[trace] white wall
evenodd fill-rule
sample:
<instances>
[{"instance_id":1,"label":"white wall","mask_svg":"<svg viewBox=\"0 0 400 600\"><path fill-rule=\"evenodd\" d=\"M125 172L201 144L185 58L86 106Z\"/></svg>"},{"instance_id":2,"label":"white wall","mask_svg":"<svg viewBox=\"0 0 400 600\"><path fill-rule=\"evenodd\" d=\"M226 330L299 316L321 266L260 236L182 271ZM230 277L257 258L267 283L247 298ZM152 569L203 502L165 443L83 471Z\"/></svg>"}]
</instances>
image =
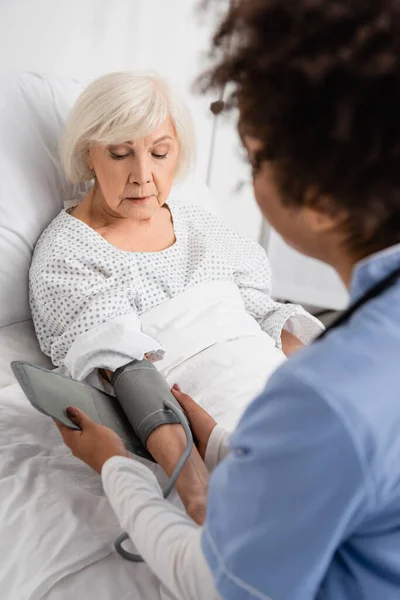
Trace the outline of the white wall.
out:
<instances>
[{"instance_id":1,"label":"white wall","mask_svg":"<svg viewBox=\"0 0 400 600\"><path fill-rule=\"evenodd\" d=\"M312 306L341 310L348 304L348 293L335 271L319 261L305 257L287 246L283 240L275 232L271 231L267 249L272 268L273 278L272 292L275 297Z\"/></svg>"},{"instance_id":2,"label":"white wall","mask_svg":"<svg viewBox=\"0 0 400 600\"><path fill-rule=\"evenodd\" d=\"M245 159L245 154L237 132L235 115L231 114L227 117L221 115L218 121L215 142L212 152L212 164L210 186L219 214L236 229L257 240L260 239L262 216L254 198L251 180L251 170Z\"/></svg>"}]
</instances>

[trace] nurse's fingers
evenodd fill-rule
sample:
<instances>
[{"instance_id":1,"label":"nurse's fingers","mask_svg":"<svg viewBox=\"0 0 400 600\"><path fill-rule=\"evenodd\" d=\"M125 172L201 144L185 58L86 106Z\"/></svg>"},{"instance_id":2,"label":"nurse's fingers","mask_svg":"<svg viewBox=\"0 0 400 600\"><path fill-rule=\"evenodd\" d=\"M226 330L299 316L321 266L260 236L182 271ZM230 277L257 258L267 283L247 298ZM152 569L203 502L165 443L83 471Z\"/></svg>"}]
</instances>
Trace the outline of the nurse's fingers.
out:
<instances>
[{"instance_id":1,"label":"nurse's fingers","mask_svg":"<svg viewBox=\"0 0 400 600\"><path fill-rule=\"evenodd\" d=\"M80 410L75 407L71 406L66 409L66 413L69 419L78 426L82 431L89 430L95 426L95 422L90 419L84 412Z\"/></svg>"},{"instance_id":2,"label":"nurse's fingers","mask_svg":"<svg viewBox=\"0 0 400 600\"><path fill-rule=\"evenodd\" d=\"M179 387L174 386L171 390L172 393L183 409L190 424L193 435L195 439L196 445L201 456L204 461L207 446L212 431L216 425L216 422L211 415L201 407L189 396L181 392Z\"/></svg>"},{"instance_id":3,"label":"nurse's fingers","mask_svg":"<svg viewBox=\"0 0 400 600\"><path fill-rule=\"evenodd\" d=\"M202 410L200 406L188 395L182 392L180 386L175 383L171 390L173 395L183 409L185 413L197 411L198 409Z\"/></svg>"}]
</instances>

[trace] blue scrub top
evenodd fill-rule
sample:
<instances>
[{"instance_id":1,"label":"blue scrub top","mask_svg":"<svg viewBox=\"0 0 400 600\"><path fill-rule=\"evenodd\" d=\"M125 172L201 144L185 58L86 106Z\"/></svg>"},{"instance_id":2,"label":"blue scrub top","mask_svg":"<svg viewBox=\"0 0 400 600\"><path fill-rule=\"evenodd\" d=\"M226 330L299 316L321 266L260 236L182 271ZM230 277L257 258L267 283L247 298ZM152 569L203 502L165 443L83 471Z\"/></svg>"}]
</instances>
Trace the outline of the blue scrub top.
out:
<instances>
[{"instance_id":1,"label":"blue scrub top","mask_svg":"<svg viewBox=\"0 0 400 600\"><path fill-rule=\"evenodd\" d=\"M294 356L274 374L264 391L247 409L230 443L232 451L213 473L210 484L208 513L202 539L202 546L222 598L232 600L268 599L277 600L400 600L400 279L395 285L364 306L343 326L330 332L325 338ZM400 244L362 262L356 267L351 288L351 298L354 302L372 286L400 266Z\"/></svg>"}]
</instances>

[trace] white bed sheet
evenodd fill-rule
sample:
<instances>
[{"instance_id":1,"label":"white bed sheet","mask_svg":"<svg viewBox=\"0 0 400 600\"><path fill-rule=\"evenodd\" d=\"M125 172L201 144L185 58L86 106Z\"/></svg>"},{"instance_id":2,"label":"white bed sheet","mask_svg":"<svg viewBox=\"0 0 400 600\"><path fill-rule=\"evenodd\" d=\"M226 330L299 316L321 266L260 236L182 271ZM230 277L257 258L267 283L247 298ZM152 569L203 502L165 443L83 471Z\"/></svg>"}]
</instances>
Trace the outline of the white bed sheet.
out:
<instances>
[{"instance_id":1,"label":"white bed sheet","mask_svg":"<svg viewBox=\"0 0 400 600\"><path fill-rule=\"evenodd\" d=\"M0 597L9 600L33 600L89 597L98 600L133 598L152 600L159 600L159 585L146 566L129 563L116 556L112 542L121 530L112 510L104 496L99 476L78 460L68 454L53 423L32 408L17 385L11 385L0 390L1 419L0 424L0 488L1 506L0 565Z\"/></svg>"}]
</instances>

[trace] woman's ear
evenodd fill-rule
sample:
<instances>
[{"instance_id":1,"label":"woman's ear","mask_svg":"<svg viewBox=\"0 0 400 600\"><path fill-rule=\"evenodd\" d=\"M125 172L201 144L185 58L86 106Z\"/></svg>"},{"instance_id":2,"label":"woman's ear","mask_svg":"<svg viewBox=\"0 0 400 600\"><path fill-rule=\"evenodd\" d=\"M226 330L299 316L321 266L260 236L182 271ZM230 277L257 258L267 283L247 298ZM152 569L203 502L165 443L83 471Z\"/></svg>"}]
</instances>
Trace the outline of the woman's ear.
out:
<instances>
[{"instance_id":1,"label":"woman's ear","mask_svg":"<svg viewBox=\"0 0 400 600\"><path fill-rule=\"evenodd\" d=\"M91 149L90 147L86 149L85 154L86 161L89 169L92 171L94 170L94 166L93 161L91 155Z\"/></svg>"}]
</instances>

